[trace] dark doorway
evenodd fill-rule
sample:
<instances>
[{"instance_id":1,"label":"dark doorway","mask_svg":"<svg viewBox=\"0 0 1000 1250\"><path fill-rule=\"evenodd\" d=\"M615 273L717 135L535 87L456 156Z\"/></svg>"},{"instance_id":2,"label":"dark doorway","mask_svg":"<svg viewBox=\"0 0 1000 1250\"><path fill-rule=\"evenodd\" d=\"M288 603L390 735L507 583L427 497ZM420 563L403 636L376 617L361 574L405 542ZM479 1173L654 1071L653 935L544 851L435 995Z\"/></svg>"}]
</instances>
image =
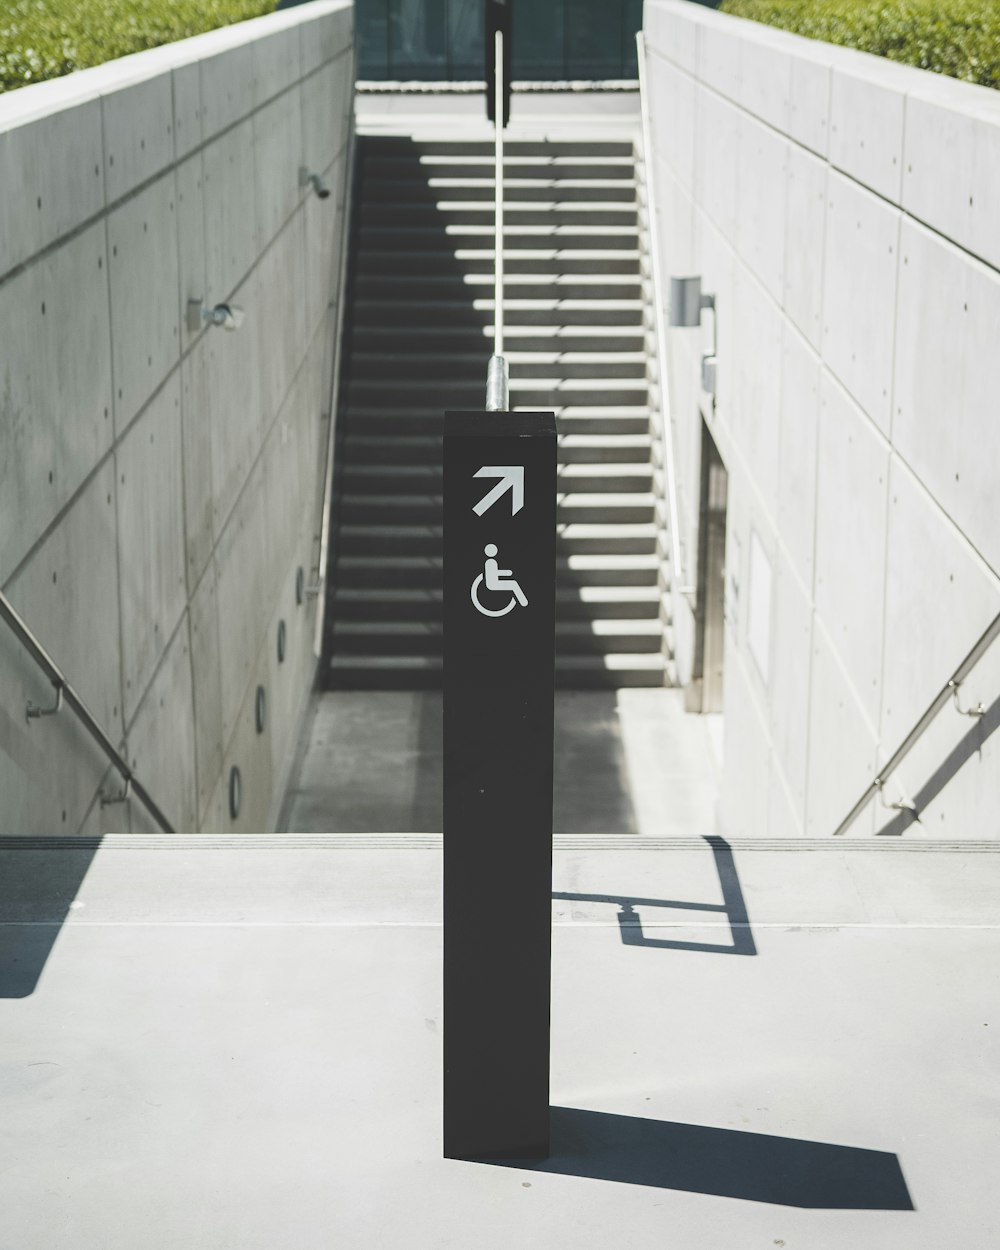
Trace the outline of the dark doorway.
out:
<instances>
[{"instance_id":1,"label":"dark doorway","mask_svg":"<svg viewBox=\"0 0 1000 1250\"><path fill-rule=\"evenodd\" d=\"M710 713L722 712L723 699L726 523L727 511L728 473L707 424L702 419L701 474L698 538L697 597L695 612L695 648L691 681L686 692L687 711Z\"/></svg>"}]
</instances>

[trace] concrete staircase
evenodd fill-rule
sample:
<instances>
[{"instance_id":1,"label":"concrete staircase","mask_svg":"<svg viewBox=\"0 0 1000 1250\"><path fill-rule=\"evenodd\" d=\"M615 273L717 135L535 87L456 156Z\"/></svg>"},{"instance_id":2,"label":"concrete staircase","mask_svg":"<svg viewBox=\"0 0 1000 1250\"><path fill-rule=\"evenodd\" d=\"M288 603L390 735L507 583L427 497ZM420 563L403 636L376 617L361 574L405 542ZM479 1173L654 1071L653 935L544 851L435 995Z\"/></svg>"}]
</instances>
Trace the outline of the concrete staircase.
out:
<instances>
[{"instance_id":1,"label":"concrete staircase","mask_svg":"<svg viewBox=\"0 0 1000 1250\"><path fill-rule=\"evenodd\" d=\"M324 678L328 688L422 688L441 683L441 430L445 409L482 409L493 330L493 210L492 143L473 140L441 141L382 134L359 137L352 280L338 422L338 503L331 545ZM652 459L634 162L631 141L520 139L505 144L505 348L510 367L512 407L556 411L559 435L557 681L564 689L667 684L665 559Z\"/></svg>"}]
</instances>

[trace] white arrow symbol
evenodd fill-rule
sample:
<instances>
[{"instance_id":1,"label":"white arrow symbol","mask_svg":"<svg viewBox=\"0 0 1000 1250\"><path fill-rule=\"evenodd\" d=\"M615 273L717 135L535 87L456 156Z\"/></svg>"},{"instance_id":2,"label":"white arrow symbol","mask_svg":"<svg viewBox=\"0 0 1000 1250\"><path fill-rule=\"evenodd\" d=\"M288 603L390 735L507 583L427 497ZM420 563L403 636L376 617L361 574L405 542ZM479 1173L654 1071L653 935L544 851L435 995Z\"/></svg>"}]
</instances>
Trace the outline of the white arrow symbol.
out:
<instances>
[{"instance_id":1,"label":"white arrow symbol","mask_svg":"<svg viewBox=\"0 0 1000 1250\"><path fill-rule=\"evenodd\" d=\"M509 487L512 491L512 515L516 515L524 506L524 466L483 466L474 474L474 478L489 477L498 477L502 479L472 508L477 515L482 516L505 492Z\"/></svg>"}]
</instances>

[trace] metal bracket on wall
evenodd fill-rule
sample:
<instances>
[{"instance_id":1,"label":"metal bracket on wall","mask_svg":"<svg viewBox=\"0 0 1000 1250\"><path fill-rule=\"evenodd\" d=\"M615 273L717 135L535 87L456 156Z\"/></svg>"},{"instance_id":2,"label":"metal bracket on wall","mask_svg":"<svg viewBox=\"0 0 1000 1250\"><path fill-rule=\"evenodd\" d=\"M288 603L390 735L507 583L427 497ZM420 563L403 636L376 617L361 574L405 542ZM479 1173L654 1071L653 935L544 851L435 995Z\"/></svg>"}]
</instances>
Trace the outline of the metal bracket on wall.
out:
<instances>
[{"instance_id":1,"label":"metal bracket on wall","mask_svg":"<svg viewBox=\"0 0 1000 1250\"><path fill-rule=\"evenodd\" d=\"M953 702L955 710L961 715L976 718L980 718L984 716L986 711L985 707L981 701L974 707L966 708L962 708L959 699L959 691L962 683L953 680L948 683L952 691Z\"/></svg>"},{"instance_id":2,"label":"metal bracket on wall","mask_svg":"<svg viewBox=\"0 0 1000 1250\"><path fill-rule=\"evenodd\" d=\"M100 798L100 804L102 808L123 803L129 798L131 786L131 777L125 777L122 791L116 795L107 795L102 792Z\"/></svg>"},{"instance_id":3,"label":"metal bracket on wall","mask_svg":"<svg viewBox=\"0 0 1000 1250\"><path fill-rule=\"evenodd\" d=\"M61 710L63 702L63 686L61 682L53 681L56 694L55 704L47 708L39 707L28 701L26 705L26 719L28 720L55 715Z\"/></svg>"}]
</instances>

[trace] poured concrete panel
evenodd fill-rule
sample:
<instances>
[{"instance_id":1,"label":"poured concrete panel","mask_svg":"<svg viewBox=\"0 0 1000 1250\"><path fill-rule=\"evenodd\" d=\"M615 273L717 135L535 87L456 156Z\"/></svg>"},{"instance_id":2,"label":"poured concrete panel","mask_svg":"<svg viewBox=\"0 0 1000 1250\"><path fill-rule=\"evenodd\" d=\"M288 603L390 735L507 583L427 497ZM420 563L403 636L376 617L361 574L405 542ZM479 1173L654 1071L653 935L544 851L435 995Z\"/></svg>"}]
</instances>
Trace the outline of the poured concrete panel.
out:
<instances>
[{"instance_id":1,"label":"poured concrete panel","mask_svg":"<svg viewBox=\"0 0 1000 1250\"><path fill-rule=\"evenodd\" d=\"M257 335L257 362L262 410L266 417L272 417L281 406L307 347L305 319L307 291L306 277L304 212L300 209L284 227L266 253L261 257L256 270L257 287L255 328Z\"/></svg>"},{"instance_id":2,"label":"poured concrete panel","mask_svg":"<svg viewBox=\"0 0 1000 1250\"><path fill-rule=\"evenodd\" d=\"M996 417L1000 380L1000 358L995 347L1000 339L1000 276L918 225L907 222L903 230L896 357L896 400L893 431L895 446L995 570L1000 570L1000 533L996 521L996 467L1000 460L1000 429Z\"/></svg>"},{"instance_id":3,"label":"poured concrete panel","mask_svg":"<svg viewBox=\"0 0 1000 1250\"><path fill-rule=\"evenodd\" d=\"M715 23L700 25L697 38L697 76L701 82L719 94L735 102L739 101L741 93L740 84L740 62L743 42L738 32Z\"/></svg>"},{"instance_id":4,"label":"poured concrete panel","mask_svg":"<svg viewBox=\"0 0 1000 1250\"><path fill-rule=\"evenodd\" d=\"M199 828L204 821L213 792L221 775L224 747L222 709L221 659L215 564L210 563L192 596L189 611L193 696L195 766L197 782L197 807Z\"/></svg>"},{"instance_id":5,"label":"poured concrete panel","mask_svg":"<svg viewBox=\"0 0 1000 1250\"><path fill-rule=\"evenodd\" d=\"M781 417L782 324L779 309L754 277L737 263L731 338L720 337L720 360L732 362L732 390L725 412L729 426L770 517L774 517L777 511L779 436Z\"/></svg>"},{"instance_id":6,"label":"poured concrete panel","mask_svg":"<svg viewBox=\"0 0 1000 1250\"><path fill-rule=\"evenodd\" d=\"M261 246L266 247L283 226L297 205L301 194L298 181L299 167L303 164L302 143L302 121L298 89L284 93L254 113L253 130L255 149L257 219Z\"/></svg>"},{"instance_id":7,"label":"poured concrete panel","mask_svg":"<svg viewBox=\"0 0 1000 1250\"><path fill-rule=\"evenodd\" d=\"M253 54L249 42L233 47L227 48L200 60L202 138L206 141L249 115L253 108Z\"/></svg>"},{"instance_id":8,"label":"poured concrete panel","mask_svg":"<svg viewBox=\"0 0 1000 1250\"><path fill-rule=\"evenodd\" d=\"M809 731L806 836L825 838L831 836L874 776L877 740L870 722L866 716L821 624L814 623L809 704ZM873 812L870 805L852 826L849 834L859 836L872 833Z\"/></svg>"},{"instance_id":9,"label":"poured concrete panel","mask_svg":"<svg viewBox=\"0 0 1000 1250\"><path fill-rule=\"evenodd\" d=\"M274 780L272 772L270 734L267 727L263 733L257 733L255 718L256 687L266 683L268 670L266 653L262 650L254 658L248 677L245 697L237 712L232 735L228 744L220 783L223 794L222 810L209 811L209 819L222 820L222 830L234 833L259 833L267 831ZM240 801L239 814L234 820L229 814L229 790L231 770L235 766L240 770Z\"/></svg>"},{"instance_id":10,"label":"poured concrete panel","mask_svg":"<svg viewBox=\"0 0 1000 1250\"><path fill-rule=\"evenodd\" d=\"M782 192L787 174L788 143L764 125L744 116L739 146L739 164L738 175L739 199L735 243L738 252L778 303L783 298L786 243L786 197Z\"/></svg>"},{"instance_id":11,"label":"poured concrete panel","mask_svg":"<svg viewBox=\"0 0 1000 1250\"><path fill-rule=\"evenodd\" d=\"M265 502L263 472L259 466L251 476L225 529L218 539L214 559L216 564L221 665L221 682L224 743L230 740L266 625L270 594L264 578L261 557L266 541L264 508Z\"/></svg>"},{"instance_id":12,"label":"poured concrete panel","mask_svg":"<svg viewBox=\"0 0 1000 1250\"><path fill-rule=\"evenodd\" d=\"M246 120L206 146L203 153L203 185L205 217L207 296L210 305L227 299L251 269L257 254L256 189L252 120Z\"/></svg>"},{"instance_id":13,"label":"poured concrete panel","mask_svg":"<svg viewBox=\"0 0 1000 1250\"><path fill-rule=\"evenodd\" d=\"M106 197L110 205L167 167L174 160L173 114L173 96L171 74L165 72L132 84L118 87L102 96Z\"/></svg>"},{"instance_id":14,"label":"poured concrete panel","mask_svg":"<svg viewBox=\"0 0 1000 1250\"><path fill-rule=\"evenodd\" d=\"M823 295L823 356L833 371L885 434L889 431L900 212L831 169L828 182Z\"/></svg>"},{"instance_id":15,"label":"poured concrete panel","mask_svg":"<svg viewBox=\"0 0 1000 1250\"><path fill-rule=\"evenodd\" d=\"M201 326L193 331L187 327L188 301L196 301L203 307L208 297L206 269L202 154L198 152L176 167L176 201L178 244L179 320L181 349L186 350L201 330Z\"/></svg>"},{"instance_id":16,"label":"poured concrete panel","mask_svg":"<svg viewBox=\"0 0 1000 1250\"><path fill-rule=\"evenodd\" d=\"M688 19L687 15L662 5L649 5L643 12L643 30L647 49L654 49L660 55L685 67L692 74L696 66L698 25Z\"/></svg>"},{"instance_id":17,"label":"poured concrete panel","mask_svg":"<svg viewBox=\"0 0 1000 1250\"><path fill-rule=\"evenodd\" d=\"M302 148L303 162L312 170L322 170L332 162L346 143L348 134L348 118L352 105L353 86L350 77L350 62L346 57L327 65L304 81L299 88L302 117Z\"/></svg>"},{"instance_id":18,"label":"poured concrete panel","mask_svg":"<svg viewBox=\"0 0 1000 1250\"><path fill-rule=\"evenodd\" d=\"M695 167L696 198L725 237L731 240L735 239L737 218L737 173L739 165L739 147L743 132L739 111L735 107L701 86L698 91L697 116L697 141Z\"/></svg>"},{"instance_id":19,"label":"poured concrete panel","mask_svg":"<svg viewBox=\"0 0 1000 1250\"><path fill-rule=\"evenodd\" d=\"M788 133L799 143L819 156L826 157L829 149L831 80L833 71L823 55L812 56L807 46L798 48L792 58Z\"/></svg>"},{"instance_id":20,"label":"poured concrete panel","mask_svg":"<svg viewBox=\"0 0 1000 1250\"><path fill-rule=\"evenodd\" d=\"M904 101L903 91L910 78L904 72L902 85L891 64L876 62L873 66L866 63L863 71L850 70L838 65L833 70L831 89L831 117L829 158L832 165L894 203L900 203L902 170Z\"/></svg>"},{"instance_id":21,"label":"poured concrete panel","mask_svg":"<svg viewBox=\"0 0 1000 1250\"><path fill-rule=\"evenodd\" d=\"M882 708L882 738L888 743L900 743L1000 609L1000 584L904 464L894 457L891 467L886 578L884 688ZM987 703L996 692L986 689Z\"/></svg>"},{"instance_id":22,"label":"poured concrete panel","mask_svg":"<svg viewBox=\"0 0 1000 1250\"><path fill-rule=\"evenodd\" d=\"M177 833L196 832L194 720L191 649L186 615L174 633L162 661L127 734L130 762ZM132 831L156 833L159 829L143 804L133 798L130 802Z\"/></svg>"},{"instance_id":23,"label":"poured concrete panel","mask_svg":"<svg viewBox=\"0 0 1000 1250\"><path fill-rule=\"evenodd\" d=\"M789 123L792 59L785 47L775 45L787 42L779 36L775 44L759 39L743 41L740 51L740 103L743 108L779 132L788 133Z\"/></svg>"},{"instance_id":24,"label":"poured concrete panel","mask_svg":"<svg viewBox=\"0 0 1000 1250\"><path fill-rule=\"evenodd\" d=\"M258 318L264 314L258 295L257 270L236 293L234 302L245 308L246 318L241 328L233 333L215 327L207 331L205 350L208 423L211 446L213 527L218 539L257 456L262 442L261 425L262 411L269 416L270 411L262 403L258 378L260 367Z\"/></svg>"},{"instance_id":25,"label":"poured concrete panel","mask_svg":"<svg viewBox=\"0 0 1000 1250\"><path fill-rule=\"evenodd\" d=\"M102 210L105 196L100 100L94 99L21 123L16 116L17 95L9 93L0 104L0 183L3 187L4 204L0 219L0 277Z\"/></svg>"},{"instance_id":26,"label":"poured concrete panel","mask_svg":"<svg viewBox=\"0 0 1000 1250\"><path fill-rule=\"evenodd\" d=\"M343 189L346 159L343 153L322 175L331 191L330 197L324 200L311 193L304 198L302 209L303 217L305 260L304 270L305 288L305 334L311 336L326 312L330 300L335 299L340 291L339 273L341 233L338 227L342 219L337 209L337 195Z\"/></svg>"},{"instance_id":27,"label":"poured concrete panel","mask_svg":"<svg viewBox=\"0 0 1000 1250\"><path fill-rule=\"evenodd\" d=\"M112 444L110 347L104 229L100 222L48 254L0 286L0 429L3 435L3 454L0 458L0 581L5 581Z\"/></svg>"},{"instance_id":28,"label":"poured concrete panel","mask_svg":"<svg viewBox=\"0 0 1000 1250\"><path fill-rule=\"evenodd\" d=\"M177 67L172 70L173 90L173 108L174 158L179 161L199 147L202 141L201 112L201 73L198 61Z\"/></svg>"},{"instance_id":29,"label":"poured concrete panel","mask_svg":"<svg viewBox=\"0 0 1000 1250\"><path fill-rule=\"evenodd\" d=\"M768 838L800 838L804 836L803 817L797 810L786 779L776 755L772 753L769 762L768 818Z\"/></svg>"},{"instance_id":30,"label":"poured concrete panel","mask_svg":"<svg viewBox=\"0 0 1000 1250\"><path fill-rule=\"evenodd\" d=\"M815 348L819 351L822 331L822 303L824 248L826 221L828 166L795 144L787 144L787 204L782 215L784 223L784 291L777 297L782 300L785 312Z\"/></svg>"},{"instance_id":31,"label":"poured concrete panel","mask_svg":"<svg viewBox=\"0 0 1000 1250\"><path fill-rule=\"evenodd\" d=\"M799 823L804 821L808 732L808 695L810 676L812 633L812 603L807 587L803 585L780 547L775 572L773 627L773 661L769 693L770 730L775 752Z\"/></svg>"},{"instance_id":32,"label":"poured concrete panel","mask_svg":"<svg viewBox=\"0 0 1000 1250\"><path fill-rule=\"evenodd\" d=\"M903 175L903 203L907 211L994 266L1000 269L1000 234L997 230L997 206L1000 202L1000 108L995 91L966 84L932 81L908 96Z\"/></svg>"},{"instance_id":33,"label":"poured concrete panel","mask_svg":"<svg viewBox=\"0 0 1000 1250\"><path fill-rule=\"evenodd\" d=\"M254 104L258 108L298 81L302 77L301 62L300 31L296 23L255 40L252 45Z\"/></svg>"},{"instance_id":34,"label":"poured concrete panel","mask_svg":"<svg viewBox=\"0 0 1000 1250\"><path fill-rule=\"evenodd\" d=\"M120 434L179 360L178 255L174 176L163 178L113 212L108 219L108 230L115 399L114 407L116 431Z\"/></svg>"},{"instance_id":35,"label":"poured concrete panel","mask_svg":"<svg viewBox=\"0 0 1000 1250\"><path fill-rule=\"evenodd\" d=\"M72 835L82 823L93 800L105 768L105 757L66 706L59 714L29 721L25 714L28 701L37 707L51 708L56 698L49 682L10 630L0 629L0 834Z\"/></svg>"},{"instance_id":36,"label":"poured concrete panel","mask_svg":"<svg viewBox=\"0 0 1000 1250\"><path fill-rule=\"evenodd\" d=\"M857 695L872 725L878 725L882 648L883 590L886 574L886 512L889 447L871 423L829 375L824 373L821 383L815 545L815 605L830 638L855 684Z\"/></svg>"},{"instance_id":37,"label":"poured concrete panel","mask_svg":"<svg viewBox=\"0 0 1000 1250\"><path fill-rule=\"evenodd\" d=\"M208 370L211 364L211 348L216 339L207 332L183 361L181 367L181 395L186 563L189 593L193 593L208 563L215 541L215 513L213 503L212 425L213 418L212 397Z\"/></svg>"},{"instance_id":38,"label":"poured concrete panel","mask_svg":"<svg viewBox=\"0 0 1000 1250\"><path fill-rule=\"evenodd\" d=\"M781 418L779 442L777 516L777 528L789 557L804 585L811 594L813 583L820 369L820 361L792 327L786 325L783 339L781 389Z\"/></svg>"},{"instance_id":39,"label":"poured concrete panel","mask_svg":"<svg viewBox=\"0 0 1000 1250\"><path fill-rule=\"evenodd\" d=\"M352 4L344 4L334 11L322 14L311 20L303 21L299 27L299 33L301 44L302 74L305 75L326 62L344 55L351 46L354 32L354 10Z\"/></svg>"},{"instance_id":40,"label":"poured concrete panel","mask_svg":"<svg viewBox=\"0 0 1000 1250\"><path fill-rule=\"evenodd\" d=\"M724 725L723 757L725 766L720 803L720 820L726 835L736 837L769 837L768 820L769 747L765 715L746 672L746 661L732 644L727 632L725 660Z\"/></svg>"},{"instance_id":41,"label":"poured concrete panel","mask_svg":"<svg viewBox=\"0 0 1000 1250\"><path fill-rule=\"evenodd\" d=\"M36 550L6 590L10 600L112 739L117 741L122 729L114 467L109 458L90 480L62 521Z\"/></svg>"},{"instance_id":42,"label":"poured concrete panel","mask_svg":"<svg viewBox=\"0 0 1000 1250\"><path fill-rule=\"evenodd\" d=\"M119 550L119 582L122 628L122 660L126 724L130 722L186 605L185 554L180 372L176 369L166 384L142 414L116 449Z\"/></svg>"},{"instance_id":43,"label":"poured concrete panel","mask_svg":"<svg viewBox=\"0 0 1000 1250\"><path fill-rule=\"evenodd\" d=\"M681 116L693 119L697 87L694 78L654 52L647 57L647 79L650 101L651 140L655 155L669 165L674 175L685 189L690 190L693 181L694 159L694 126L678 126L670 120ZM653 118L659 119L656 130L652 131Z\"/></svg>"}]
</instances>

